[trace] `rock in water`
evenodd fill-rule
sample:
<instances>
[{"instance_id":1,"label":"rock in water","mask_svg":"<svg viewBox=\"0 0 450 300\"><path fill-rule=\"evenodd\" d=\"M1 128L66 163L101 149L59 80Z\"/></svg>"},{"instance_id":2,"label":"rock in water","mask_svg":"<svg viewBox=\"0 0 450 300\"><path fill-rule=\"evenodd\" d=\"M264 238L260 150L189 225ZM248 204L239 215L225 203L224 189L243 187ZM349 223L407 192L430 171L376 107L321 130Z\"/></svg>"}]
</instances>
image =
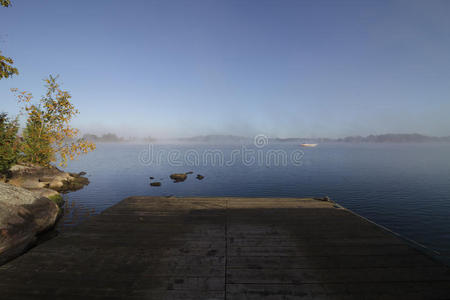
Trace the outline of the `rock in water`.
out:
<instances>
[{"instance_id":1,"label":"rock in water","mask_svg":"<svg viewBox=\"0 0 450 300\"><path fill-rule=\"evenodd\" d=\"M199 174L198 173L196 177L199 181L200 180L204 179L204 176L203 176Z\"/></svg>"},{"instance_id":2,"label":"rock in water","mask_svg":"<svg viewBox=\"0 0 450 300\"><path fill-rule=\"evenodd\" d=\"M152 182L151 181L150 186L161 186L161 182Z\"/></svg>"},{"instance_id":3,"label":"rock in water","mask_svg":"<svg viewBox=\"0 0 450 300\"><path fill-rule=\"evenodd\" d=\"M55 186L54 189L62 193L66 193L71 191L75 191L83 188L84 186L89 184L89 182L88 178L79 176L80 177L63 180L59 186ZM52 188L51 184L49 188Z\"/></svg>"},{"instance_id":4,"label":"rock in water","mask_svg":"<svg viewBox=\"0 0 450 300\"><path fill-rule=\"evenodd\" d=\"M187 174L183 173L173 173L175 174L171 174L170 177L175 182L182 182L186 180L187 178Z\"/></svg>"},{"instance_id":5,"label":"rock in water","mask_svg":"<svg viewBox=\"0 0 450 300\"><path fill-rule=\"evenodd\" d=\"M52 227L56 222L59 212L58 206L52 201L44 197L37 197L34 193L23 188L0 182L0 264L1 264L14 257L21 254L26 248L36 240L36 235Z\"/></svg>"}]
</instances>

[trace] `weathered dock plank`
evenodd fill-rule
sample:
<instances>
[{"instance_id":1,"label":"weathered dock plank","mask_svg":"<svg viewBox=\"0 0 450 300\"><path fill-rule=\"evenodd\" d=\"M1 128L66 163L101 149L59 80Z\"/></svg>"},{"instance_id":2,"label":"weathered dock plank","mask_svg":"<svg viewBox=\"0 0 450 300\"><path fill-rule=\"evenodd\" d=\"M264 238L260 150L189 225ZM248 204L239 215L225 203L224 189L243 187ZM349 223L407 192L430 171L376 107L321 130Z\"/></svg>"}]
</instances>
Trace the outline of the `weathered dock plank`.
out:
<instances>
[{"instance_id":1,"label":"weathered dock plank","mask_svg":"<svg viewBox=\"0 0 450 300\"><path fill-rule=\"evenodd\" d=\"M262 198L202 198L130 197L80 225L65 231L55 238L32 249L24 255L0 267L0 299L239 299L450 299L450 270L403 240L382 228L332 203L310 199Z\"/></svg>"}]
</instances>

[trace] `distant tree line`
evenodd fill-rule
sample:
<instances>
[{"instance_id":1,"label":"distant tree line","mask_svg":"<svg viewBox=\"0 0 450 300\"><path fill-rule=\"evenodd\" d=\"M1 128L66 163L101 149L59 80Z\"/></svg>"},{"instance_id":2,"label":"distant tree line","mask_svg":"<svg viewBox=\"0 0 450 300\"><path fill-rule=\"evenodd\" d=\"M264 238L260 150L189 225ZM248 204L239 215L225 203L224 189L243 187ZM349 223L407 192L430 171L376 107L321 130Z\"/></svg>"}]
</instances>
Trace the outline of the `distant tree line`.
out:
<instances>
[{"instance_id":1,"label":"distant tree line","mask_svg":"<svg viewBox=\"0 0 450 300\"><path fill-rule=\"evenodd\" d=\"M450 142L450 136L446 137L442 137L428 136L415 133L410 134L387 134L363 136L350 136L342 138L333 139L329 138L275 138L274 140L278 142L307 142L328 143L333 142L356 143L411 143L434 142Z\"/></svg>"},{"instance_id":2,"label":"distant tree line","mask_svg":"<svg viewBox=\"0 0 450 300\"><path fill-rule=\"evenodd\" d=\"M142 138L134 137L120 137L113 133L107 133L102 135L88 134L83 135L83 139L89 140L94 142L109 143L113 143L134 142L138 142L136 141L151 143L156 141L156 139L150 136Z\"/></svg>"},{"instance_id":3,"label":"distant tree line","mask_svg":"<svg viewBox=\"0 0 450 300\"><path fill-rule=\"evenodd\" d=\"M124 142L125 140L124 138L120 137L119 137L115 134L111 133L107 133L100 136L98 136L94 134L86 134L82 137L85 139L90 140L96 142Z\"/></svg>"},{"instance_id":4,"label":"distant tree line","mask_svg":"<svg viewBox=\"0 0 450 300\"><path fill-rule=\"evenodd\" d=\"M428 136L415 133L411 134L390 134L374 135L370 135L365 137L359 136L351 136L335 140L341 142L348 142L359 143L363 142L376 143L387 143L391 142L393 143L424 142L446 142L450 141L450 137L438 137Z\"/></svg>"}]
</instances>

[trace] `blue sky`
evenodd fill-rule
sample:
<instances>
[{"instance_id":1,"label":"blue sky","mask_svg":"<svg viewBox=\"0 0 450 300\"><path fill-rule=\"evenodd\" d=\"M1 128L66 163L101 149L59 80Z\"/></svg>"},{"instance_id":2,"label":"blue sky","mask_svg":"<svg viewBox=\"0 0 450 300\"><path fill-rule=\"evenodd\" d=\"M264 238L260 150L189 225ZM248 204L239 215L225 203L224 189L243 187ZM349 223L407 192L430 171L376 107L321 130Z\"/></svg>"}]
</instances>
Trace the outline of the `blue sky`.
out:
<instances>
[{"instance_id":1,"label":"blue sky","mask_svg":"<svg viewBox=\"0 0 450 300\"><path fill-rule=\"evenodd\" d=\"M13 0L13 7L0 9L0 51L14 58L21 75L0 81L0 110L17 114L17 104L8 89L14 87L33 92L37 100L43 94L42 79L49 74L59 74L64 88L72 93L73 101L81 113L73 123L85 132L102 133L110 131L123 135L166 137L178 137L207 134L266 135L284 137L336 137L394 132L403 133L415 132L440 136L450 134L450 1L248 1L57 1Z\"/></svg>"}]
</instances>

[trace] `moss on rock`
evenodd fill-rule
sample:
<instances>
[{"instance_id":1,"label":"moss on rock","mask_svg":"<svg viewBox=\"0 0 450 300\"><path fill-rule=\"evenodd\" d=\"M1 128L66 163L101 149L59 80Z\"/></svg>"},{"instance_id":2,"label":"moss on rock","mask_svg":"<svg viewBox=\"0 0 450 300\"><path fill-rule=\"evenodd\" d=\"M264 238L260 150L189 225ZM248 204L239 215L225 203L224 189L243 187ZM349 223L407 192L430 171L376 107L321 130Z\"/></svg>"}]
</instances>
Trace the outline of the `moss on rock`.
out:
<instances>
[{"instance_id":1,"label":"moss on rock","mask_svg":"<svg viewBox=\"0 0 450 300\"><path fill-rule=\"evenodd\" d=\"M60 194L56 194L58 195L53 195L48 197L48 199L49 199L59 206L60 207L62 207L64 203L64 199L63 198Z\"/></svg>"}]
</instances>

